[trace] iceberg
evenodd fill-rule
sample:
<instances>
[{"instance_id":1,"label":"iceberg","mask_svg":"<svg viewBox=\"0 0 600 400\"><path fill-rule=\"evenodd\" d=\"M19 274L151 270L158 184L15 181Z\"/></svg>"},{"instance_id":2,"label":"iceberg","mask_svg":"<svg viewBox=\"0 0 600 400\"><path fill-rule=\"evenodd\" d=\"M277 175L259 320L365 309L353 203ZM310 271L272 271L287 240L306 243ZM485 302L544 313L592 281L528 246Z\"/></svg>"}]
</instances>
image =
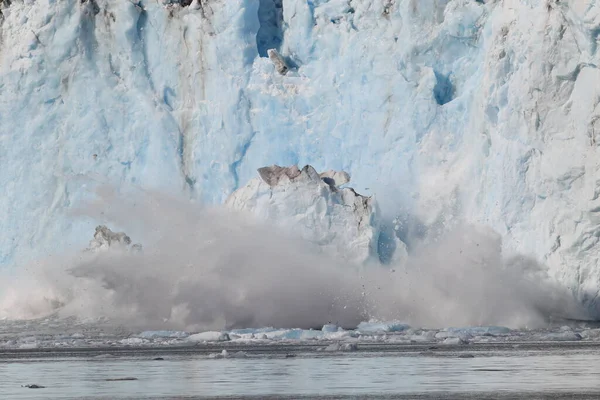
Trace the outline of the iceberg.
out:
<instances>
[{"instance_id":1,"label":"iceberg","mask_svg":"<svg viewBox=\"0 0 600 400\"><path fill-rule=\"evenodd\" d=\"M327 324L323 326L321 330L323 332L331 333L336 332L338 331L338 327L334 324Z\"/></svg>"},{"instance_id":2,"label":"iceberg","mask_svg":"<svg viewBox=\"0 0 600 400\"><path fill-rule=\"evenodd\" d=\"M402 332L410 329L410 326L406 324L397 322L384 322L371 321L367 322L362 322L358 325L357 330L362 333L363 332L375 333L378 332Z\"/></svg>"},{"instance_id":3,"label":"iceberg","mask_svg":"<svg viewBox=\"0 0 600 400\"><path fill-rule=\"evenodd\" d=\"M448 345L462 345L467 344L469 343L467 339L462 338L458 337L448 337L441 342L441 344Z\"/></svg>"},{"instance_id":4,"label":"iceberg","mask_svg":"<svg viewBox=\"0 0 600 400\"><path fill-rule=\"evenodd\" d=\"M510 335L511 331L509 328L496 326L481 326L479 327L451 328L447 328L440 331L435 334L435 338L444 340L454 338L459 338L463 340L469 340L475 337L505 337Z\"/></svg>"},{"instance_id":5,"label":"iceberg","mask_svg":"<svg viewBox=\"0 0 600 400\"><path fill-rule=\"evenodd\" d=\"M189 336L185 339L188 341L195 342L223 342L231 340L229 334L225 332L208 331L208 332L197 333Z\"/></svg>"},{"instance_id":6,"label":"iceberg","mask_svg":"<svg viewBox=\"0 0 600 400\"><path fill-rule=\"evenodd\" d=\"M329 352L353 352L358 350L358 347L356 343L333 343L325 348L324 351Z\"/></svg>"},{"instance_id":7,"label":"iceberg","mask_svg":"<svg viewBox=\"0 0 600 400\"><path fill-rule=\"evenodd\" d=\"M448 328L443 331L447 332L450 335L454 334L457 335L480 336L490 336L505 335L510 333L510 329L506 327L496 326L479 326L477 327L451 328Z\"/></svg>"},{"instance_id":8,"label":"iceberg","mask_svg":"<svg viewBox=\"0 0 600 400\"><path fill-rule=\"evenodd\" d=\"M587 329L579 333L584 339L592 340L596 341L600 339L600 329Z\"/></svg>"},{"instance_id":9,"label":"iceberg","mask_svg":"<svg viewBox=\"0 0 600 400\"><path fill-rule=\"evenodd\" d=\"M146 331L139 333L139 337L144 339L165 338L186 338L190 335L188 333L179 331L166 331Z\"/></svg>"},{"instance_id":10,"label":"iceberg","mask_svg":"<svg viewBox=\"0 0 600 400\"><path fill-rule=\"evenodd\" d=\"M231 353L226 350L223 350L219 353L212 353L208 355L209 360L210 359L214 359L233 358L246 358L248 354L242 351L239 351Z\"/></svg>"},{"instance_id":11,"label":"iceberg","mask_svg":"<svg viewBox=\"0 0 600 400\"><path fill-rule=\"evenodd\" d=\"M559 332L555 333L543 333L538 336L538 340L545 341L577 341L582 340L582 335L578 333L574 332Z\"/></svg>"}]
</instances>

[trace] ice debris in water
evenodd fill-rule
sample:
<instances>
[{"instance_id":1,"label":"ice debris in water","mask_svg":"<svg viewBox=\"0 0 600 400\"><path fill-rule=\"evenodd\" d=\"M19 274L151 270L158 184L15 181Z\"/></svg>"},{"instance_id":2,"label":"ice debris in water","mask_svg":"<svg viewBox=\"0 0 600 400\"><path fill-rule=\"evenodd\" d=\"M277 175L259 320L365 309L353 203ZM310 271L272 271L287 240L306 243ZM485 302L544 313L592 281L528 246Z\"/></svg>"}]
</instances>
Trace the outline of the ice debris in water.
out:
<instances>
[{"instance_id":1,"label":"ice debris in water","mask_svg":"<svg viewBox=\"0 0 600 400\"><path fill-rule=\"evenodd\" d=\"M207 331L209 332L204 332L191 335L186 338L187 341L196 342L221 342L230 341L231 339L227 332Z\"/></svg>"},{"instance_id":2,"label":"ice debris in water","mask_svg":"<svg viewBox=\"0 0 600 400\"><path fill-rule=\"evenodd\" d=\"M157 338L186 338L190 335L188 333L180 331L172 331L163 330L159 331L147 331L141 332L138 336L142 338L150 339Z\"/></svg>"},{"instance_id":3,"label":"ice debris in water","mask_svg":"<svg viewBox=\"0 0 600 400\"><path fill-rule=\"evenodd\" d=\"M477 327L466 327L458 328L452 327L445 329L445 331L455 333L461 333L474 336L497 335L502 335L510 333L510 329L506 327L498 326L479 326Z\"/></svg>"},{"instance_id":4,"label":"ice debris in water","mask_svg":"<svg viewBox=\"0 0 600 400\"><path fill-rule=\"evenodd\" d=\"M212 359L234 358L245 358L247 357L247 353L243 351L234 352L232 353L226 350L222 350L222 352L218 353L210 353L208 357Z\"/></svg>"},{"instance_id":5,"label":"ice debris in water","mask_svg":"<svg viewBox=\"0 0 600 400\"><path fill-rule=\"evenodd\" d=\"M327 324L323 326L321 330L323 332L337 332L338 330L338 329L337 325L333 324Z\"/></svg>"},{"instance_id":6,"label":"ice debris in water","mask_svg":"<svg viewBox=\"0 0 600 400\"><path fill-rule=\"evenodd\" d=\"M324 351L329 352L348 352L357 351L358 347L356 343L334 343L324 348Z\"/></svg>"},{"instance_id":7,"label":"ice debris in water","mask_svg":"<svg viewBox=\"0 0 600 400\"><path fill-rule=\"evenodd\" d=\"M23 387L33 389L41 389L45 388L45 386L34 384L28 384L23 386Z\"/></svg>"},{"instance_id":8,"label":"ice debris in water","mask_svg":"<svg viewBox=\"0 0 600 400\"><path fill-rule=\"evenodd\" d=\"M583 331L579 334L585 339L592 340L596 340L600 339L600 329L587 329Z\"/></svg>"},{"instance_id":9,"label":"ice debris in water","mask_svg":"<svg viewBox=\"0 0 600 400\"><path fill-rule=\"evenodd\" d=\"M401 332L406 330L410 328L410 326L406 324L398 322L384 322L370 321L368 322L362 322L358 325L357 330L362 333L363 332L367 333L382 332Z\"/></svg>"},{"instance_id":10,"label":"ice debris in water","mask_svg":"<svg viewBox=\"0 0 600 400\"><path fill-rule=\"evenodd\" d=\"M582 339L582 335L578 333L571 331L560 331L562 332L550 333L540 333L537 339L544 341L579 341Z\"/></svg>"},{"instance_id":11,"label":"ice debris in water","mask_svg":"<svg viewBox=\"0 0 600 400\"><path fill-rule=\"evenodd\" d=\"M492 326L482 326L480 327L464 327L460 328L452 327L444 329L435 334L435 338L439 339L454 338L460 338L466 340L473 337L480 336L497 336L506 335L510 333L510 329L506 327Z\"/></svg>"},{"instance_id":12,"label":"ice debris in water","mask_svg":"<svg viewBox=\"0 0 600 400\"><path fill-rule=\"evenodd\" d=\"M124 332L120 329L107 330L105 325L78 325L79 330L72 333L65 333L62 327L51 328L42 321L27 321L27 328L21 327L22 321L8 322L0 326L0 348L6 349L65 348L75 347L96 348L105 348L109 346L151 347L188 346L213 346L226 342L230 345L270 345L278 343L321 343L320 351L354 351L364 343L374 343L428 345L460 345L472 343L508 343L531 342L596 341L600 340L600 329L588 326L556 327L545 330L512 330L502 327L479 327L447 328L442 330L409 328L398 322L365 322L360 325L367 329L345 330L332 324L324 325L321 330L299 329L253 328L224 331L212 331L196 333L173 331L143 331L137 334ZM108 353L98 357L112 357ZM79 335L81 331L85 332L85 336ZM21 332L16 337L14 332ZM54 329L57 333L51 334Z\"/></svg>"},{"instance_id":13,"label":"ice debris in water","mask_svg":"<svg viewBox=\"0 0 600 400\"><path fill-rule=\"evenodd\" d=\"M133 337L129 338L123 339L120 341L121 344L126 345L131 345L136 346L141 345L146 343L148 342L144 339L142 338Z\"/></svg>"},{"instance_id":14,"label":"ice debris in water","mask_svg":"<svg viewBox=\"0 0 600 400\"><path fill-rule=\"evenodd\" d=\"M449 345L457 345L466 344L470 343L466 339L458 337L447 337L449 338L445 338L442 342L442 344Z\"/></svg>"}]
</instances>

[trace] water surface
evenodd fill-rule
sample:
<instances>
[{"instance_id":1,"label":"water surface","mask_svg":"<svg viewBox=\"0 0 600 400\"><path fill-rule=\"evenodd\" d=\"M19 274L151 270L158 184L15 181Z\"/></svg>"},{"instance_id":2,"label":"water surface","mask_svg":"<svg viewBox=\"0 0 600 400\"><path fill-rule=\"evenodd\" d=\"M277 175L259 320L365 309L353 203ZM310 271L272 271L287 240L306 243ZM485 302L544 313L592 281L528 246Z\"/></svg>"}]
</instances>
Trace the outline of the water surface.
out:
<instances>
[{"instance_id":1,"label":"water surface","mask_svg":"<svg viewBox=\"0 0 600 400\"><path fill-rule=\"evenodd\" d=\"M202 354L163 354L160 361L150 354L109 356L105 354L73 357L50 356L3 359L0 364L0 392L5 399L87 399L241 397L248 396L260 398L287 397L293 398L326 396L339 397L421 397L429 398L470 396L476 398L537 396L541 398L567 396L577 398L598 398L600 394L600 349L556 348L527 351L512 349L469 352L467 348L456 352L432 351L427 353L370 351L364 352L323 354L309 353L285 354L273 353L248 353L245 358L212 359ZM27 384L44 385L44 389L29 389L20 386ZM132 381L106 381L126 377L138 378Z\"/></svg>"}]
</instances>

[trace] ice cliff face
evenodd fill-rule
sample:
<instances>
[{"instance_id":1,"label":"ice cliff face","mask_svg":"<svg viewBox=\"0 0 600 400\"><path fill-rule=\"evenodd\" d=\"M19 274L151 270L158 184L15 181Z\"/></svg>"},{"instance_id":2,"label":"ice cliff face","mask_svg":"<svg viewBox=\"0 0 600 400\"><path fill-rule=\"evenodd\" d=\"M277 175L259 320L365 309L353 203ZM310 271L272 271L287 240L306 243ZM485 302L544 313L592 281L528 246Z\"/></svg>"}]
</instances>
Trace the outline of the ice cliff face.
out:
<instances>
[{"instance_id":1,"label":"ice cliff face","mask_svg":"<svg viewBox=\"0 0 600 400\"><path fill-rule=\"evenodd\" d=\"M264 165L313 164L317 170L348 170L359 193L375 194L384 209L406 221L398 234L405 239L415 231L435 230L458 217L493 227L503 236L506 249L534 256L591 307L595 307L599 288L600 195L598 142L600 130L600 83L599 61L600 3L595 0L309 0L210 0L165 4L157 0L17 0L1 2L0 115L0 264L13 265L25 255L48 253L59 233L66 246L80 246L92 222L72 218L66 213L86 198L90 182L107 181L122 186L131 184L166 190L217 204L253 177L256 169ZM277 73L267 53L275 47L291 69L284 75Z\"/></svg>"}]
</instances>

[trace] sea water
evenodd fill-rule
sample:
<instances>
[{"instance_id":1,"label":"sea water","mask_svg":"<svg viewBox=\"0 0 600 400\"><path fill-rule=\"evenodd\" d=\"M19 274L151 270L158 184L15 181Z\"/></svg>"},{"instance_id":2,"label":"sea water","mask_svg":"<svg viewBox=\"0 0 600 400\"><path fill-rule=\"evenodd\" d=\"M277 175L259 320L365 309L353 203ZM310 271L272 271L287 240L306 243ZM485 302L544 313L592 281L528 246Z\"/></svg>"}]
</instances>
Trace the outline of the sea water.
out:
<instances>
[{"instance_id":1,"label":"sea water","mask_svg":"<svg viewBox=\"0 0 600 400\"><path fill-rule=\"evenodd\" d=\"M230 349L223 359L212 354L181 351L154 353L150 351L111 351L39 353L3 353L0 365L0 392L3 399L93 399L249 397L262 398L300 398L304 397L353 398L377 397L391 398L486 398L497 396L512 398L531 396L543 398L557 398L569 396L596 398L600 393L600 349L590 346L559 344L550 346L541 344L523 349L518 344L502 348L465 346L448 349L435 347L414 349L388 347L383 351L376 350L326 354L299 347L281 351L260 346L238 353ZM45 387L37 389L26 388L31 383Z\"/></svg>"}]
</instances>

